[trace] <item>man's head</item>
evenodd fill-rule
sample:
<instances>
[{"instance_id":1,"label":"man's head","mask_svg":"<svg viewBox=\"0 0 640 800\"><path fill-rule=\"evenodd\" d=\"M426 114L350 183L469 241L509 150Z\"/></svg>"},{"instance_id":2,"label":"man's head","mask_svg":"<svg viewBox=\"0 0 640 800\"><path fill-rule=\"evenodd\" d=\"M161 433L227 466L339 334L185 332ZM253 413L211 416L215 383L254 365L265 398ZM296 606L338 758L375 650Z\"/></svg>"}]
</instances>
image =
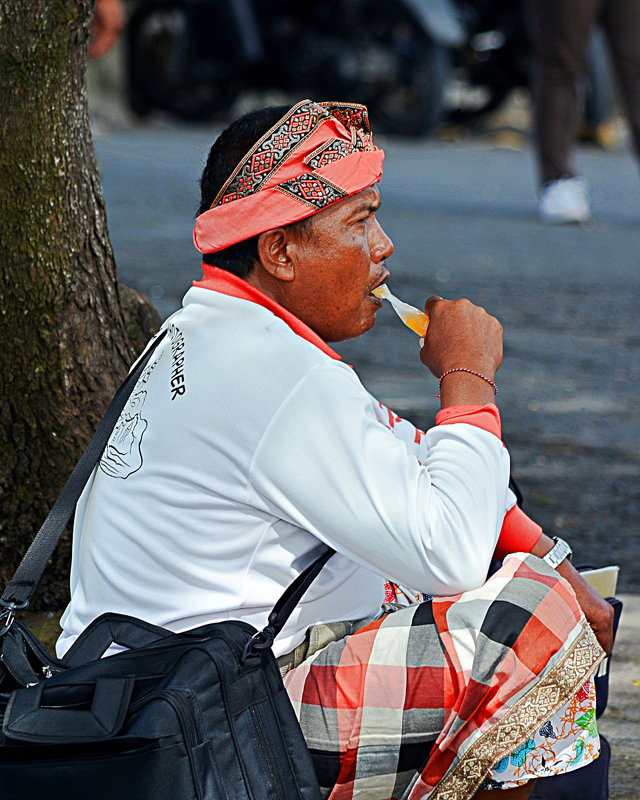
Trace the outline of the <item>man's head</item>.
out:
<instances>
[{"instance_id":1,"label":"man's head","mask_svg":"<svg viewBox=\"0 0 640 800\"><path fill-rule=\"evenodd\" d=\"M207 161L200 180L201 199L197 215L199 216L210 209L223 186L237 166L257 141L267 133L289 110L289 106L271 106L248 113L232 123L217 138L210 149ZM257 259L257 246L258 236L256 235L214 253L203 253L203 261L208 264L217 266L241 277L248 275ZM308 233L311 226L311 218L306 218L297 223L291 223L304 233Z\"/></svg>"},{"instance_id":2,"label":"man's head","mask_svg":"<svg viewBox=\"0 0 640 800\"><path fill-rule=\"evenodd\" d=\"M193 238L206 263L224 268L249 281L305 322L328 342L358 336L373 325L380 302L370 292L388 276L384 262L394 248L374 216L380 200L376 184L382 172L383 153L373 146L365 107L352 104L320 104L304 101L291 108L268 108L245 116L223 132L213 146L201 180L201 204Z\"/></svg>"}]
</instances>

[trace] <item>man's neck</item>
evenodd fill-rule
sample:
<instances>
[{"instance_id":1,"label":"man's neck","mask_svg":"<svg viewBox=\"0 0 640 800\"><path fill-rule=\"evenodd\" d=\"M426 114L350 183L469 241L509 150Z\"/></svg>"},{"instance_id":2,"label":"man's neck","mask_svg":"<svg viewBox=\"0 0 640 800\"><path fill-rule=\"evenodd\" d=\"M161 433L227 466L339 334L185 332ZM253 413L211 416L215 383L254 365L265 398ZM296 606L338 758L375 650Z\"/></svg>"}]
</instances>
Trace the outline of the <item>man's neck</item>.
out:
<instances>
[{"instance_id":1,"label":"man's neck","mask_svg":"<svg viewBox=\"0 0 640 800\"><path fill-rule=\"evenodd\" d=\"M225 270L207 264L203 262L202 266L204 275L202 281L195 281L193 286L219 292L226 295L243 299L263 306L285 322L295 333L316 346L326 354L337 360L341 360L341 356L336 352L306 324L258 286Z\"/></svg>"}]
</instances>

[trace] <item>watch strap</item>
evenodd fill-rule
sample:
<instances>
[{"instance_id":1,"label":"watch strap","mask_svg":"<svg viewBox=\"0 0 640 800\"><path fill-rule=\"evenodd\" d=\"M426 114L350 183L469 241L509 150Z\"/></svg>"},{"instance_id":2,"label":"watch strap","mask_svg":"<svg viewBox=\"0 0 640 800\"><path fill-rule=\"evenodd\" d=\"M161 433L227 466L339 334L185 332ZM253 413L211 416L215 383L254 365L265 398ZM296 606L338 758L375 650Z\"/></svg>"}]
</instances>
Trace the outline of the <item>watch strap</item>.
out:
<instances>
[{"instance_id":1,"label":"watch strap","mask_svg":"<svg viewBox=\"0 0 640 800\"><path fill-rule=\"evenodd\" d=\"M542 558L548 565L555 569L567 558L571 561L572 554L572 550L569 544L564 539L554 536L553 539L555 543L554 547L546 554Z\"/></svg>"}]
</instances>

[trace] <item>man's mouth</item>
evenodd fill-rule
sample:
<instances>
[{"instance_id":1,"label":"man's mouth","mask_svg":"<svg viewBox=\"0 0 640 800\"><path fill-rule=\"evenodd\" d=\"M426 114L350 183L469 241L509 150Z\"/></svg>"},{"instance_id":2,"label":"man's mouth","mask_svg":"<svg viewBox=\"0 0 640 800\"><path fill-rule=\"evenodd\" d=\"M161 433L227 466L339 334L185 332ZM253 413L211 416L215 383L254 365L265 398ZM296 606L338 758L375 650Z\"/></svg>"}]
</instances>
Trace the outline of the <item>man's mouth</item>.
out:
<instances>
[{"instance_id":1,"label":"man's mouth","mask_svg":"<svg viewBox=\"0 0 640 800\"><path fill-rule=\"evenodd\" d=\"M382 300L374 295L373 292L377 288L388 281L390 277L389 271L385 269L384 272L377 282L371 287L370 291L370 295L373 300L378 300L382 305Z\"/></svg>"}]
</instances>

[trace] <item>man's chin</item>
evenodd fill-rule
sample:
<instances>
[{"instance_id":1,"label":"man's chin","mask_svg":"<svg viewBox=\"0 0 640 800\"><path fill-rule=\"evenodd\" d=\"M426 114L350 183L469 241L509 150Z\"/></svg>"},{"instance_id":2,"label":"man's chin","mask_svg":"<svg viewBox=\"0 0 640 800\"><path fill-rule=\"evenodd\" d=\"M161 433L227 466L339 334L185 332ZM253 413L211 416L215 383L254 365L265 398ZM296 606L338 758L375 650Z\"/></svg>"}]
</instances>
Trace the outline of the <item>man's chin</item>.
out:
<instances>
[{"instance_id":1,"label":"man's chin","mask_svg":"<svg viewBox=\"0 0 640 800\"><path fill-rule=\"evenodd\" d=\"M328 343L336 343L357 338L370 330L375 325L375 315L373 319L362 321L359 327L347 330L339 334L333 332L327 337L321 337Z\"/></svg>"}]
</instances>

